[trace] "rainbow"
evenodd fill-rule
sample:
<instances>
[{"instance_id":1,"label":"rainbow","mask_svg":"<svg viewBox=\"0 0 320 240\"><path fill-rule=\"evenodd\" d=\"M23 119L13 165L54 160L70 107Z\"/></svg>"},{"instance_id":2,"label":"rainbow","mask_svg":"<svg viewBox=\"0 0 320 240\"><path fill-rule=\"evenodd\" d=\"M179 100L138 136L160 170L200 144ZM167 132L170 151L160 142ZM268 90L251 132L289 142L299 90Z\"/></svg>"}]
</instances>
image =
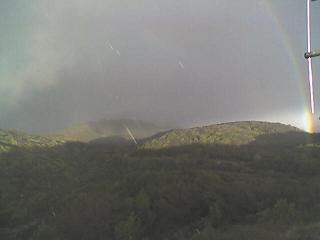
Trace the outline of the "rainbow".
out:
<instances>
[{"instance_id":1,"label":"rainbow","mask_svg":"<svg viewBox=\"0 0 320 240\"><path fill-rule=\"evenodd\" d=\"M304 73L303 67L298 61L297 57L295 56L293 48L291 42L286 33L286 31L278 17L273 9L271 3L267 0L263 1L263 2L270 17L274 23L277 27L278 31L283 43L284 48L285 48L289 59L292 65L297 77L300 81L302 91L301 95L303 96L304 104L303 116L304 122L304 127L305 131L311 133L315 132L315 121L314 116L311 112L311 107L309 101L308 91L306 87L307 76Z\"/></svg>"}]
</instances>

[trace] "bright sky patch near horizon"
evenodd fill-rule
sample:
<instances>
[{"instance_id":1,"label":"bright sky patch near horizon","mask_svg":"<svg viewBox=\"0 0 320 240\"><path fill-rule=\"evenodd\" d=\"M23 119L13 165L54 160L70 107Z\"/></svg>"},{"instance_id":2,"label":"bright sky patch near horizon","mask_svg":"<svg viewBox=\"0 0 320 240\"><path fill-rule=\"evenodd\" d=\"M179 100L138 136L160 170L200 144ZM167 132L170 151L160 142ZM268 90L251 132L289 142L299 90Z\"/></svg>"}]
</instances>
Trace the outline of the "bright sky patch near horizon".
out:
<instances>
[{"instance_id":1,"label":"bright sky patch near horizon","mask_svg":"<svg viewBox=\"0 0 320 240\"><path fill-rule=\"evenodd\" d=\"M0 2L0 27L2 35L0 39L0 128L14 128L31 132L44 132L85 121L103 118L134 118L158 122L168 122L178 125L190 125L252 119L284 122L303 128L303 117L308 105L308 88L306 64L303 54L306 49L306 21L305 0L250 0L236 1L214 0L107 0L67 0L5 0ZM313 12L313 44L315 48L320 47L320 14L320 4L315 1ZM316 110L320 107L319 102L320 60L314 60Z\"/></svg>"}]
</instances>

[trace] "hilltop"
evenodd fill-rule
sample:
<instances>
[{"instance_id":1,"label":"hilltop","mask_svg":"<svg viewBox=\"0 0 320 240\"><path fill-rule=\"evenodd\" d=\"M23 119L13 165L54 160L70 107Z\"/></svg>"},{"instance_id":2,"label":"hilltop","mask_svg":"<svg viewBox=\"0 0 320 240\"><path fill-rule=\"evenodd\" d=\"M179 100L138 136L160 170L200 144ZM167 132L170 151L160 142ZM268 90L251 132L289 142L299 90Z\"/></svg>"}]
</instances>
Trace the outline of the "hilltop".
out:
<instances>
[{"instance_id":1,"label":"hilltop","mask_svg":"<svg viewBox=\"0 0 320 240\"><path fill-rule=\"evenodd\" d=\"M145 141L142 148L148 148L155 149L173 147L196 144L217 144L240 145L247 144L256 141L259 136L265 136L286 133L303 133L300 129L292 126L279 123L273 123L257 121L245 121L241 122L233 122L220 124L216 124L207 126L184 129L175 129L155 135Z\"/></svg>"},{"instance_id":2,"label":"hilltop","mask_svg":"<svg viewBox=\"0 0 320 240\"><path fill-rule=\"evenodd\" d=\"M101 139L98 141L104 141L104 138L108 142L110 138L119 137L125 139L129 139L130 137L126 129L127 126L133 134L135 138L139 139L148 137L159 132L165 129L151 123L138 120L123 119L113 120L101 119L103 120L89 122L80 124L73 127L64 129L49 133L48 136L53 137L58 137L67 141L73 141L88 142L94 140Z\"/></svg>"},{"instance_id":3,"label":"hilltop","mask_svg":"<svg viewBox=\"0 0 320 240\"><path fill-rule=\"evenodd\" d=\"M26 133L17 131L15 130L4 130L0 129L0 152L7 151L11 150L13 148L17 148L17 147L21 148L38 147L51 147L64 143L64 141L58 138L52 138L33 135L30 135Z\"/></svg>"}]
</instances>

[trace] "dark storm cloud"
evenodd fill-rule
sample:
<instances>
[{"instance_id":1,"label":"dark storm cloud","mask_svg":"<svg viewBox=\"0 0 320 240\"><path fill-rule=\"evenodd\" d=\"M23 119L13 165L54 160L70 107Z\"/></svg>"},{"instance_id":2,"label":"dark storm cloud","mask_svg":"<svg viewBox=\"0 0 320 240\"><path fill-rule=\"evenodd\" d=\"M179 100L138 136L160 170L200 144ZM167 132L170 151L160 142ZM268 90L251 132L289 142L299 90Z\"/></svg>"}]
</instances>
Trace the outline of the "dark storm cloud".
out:
<instances>
[{"instance_id":1,"label":"dark storm cloud","mask_svg":"<svg viewBox=\"0 0 320 240\"><path fill-rule=\"evenodd\" d=\"M202 0L198 1L161 0L137 1L34 1L33 16L33 29L28 37L30 61L26 70L23 91L14 99L15 105L2 113L1 127L13 127L36 132L65 127L77 122L92 120L104 117L109 118L125 117L185 124L226 121L257 118L263 115L272 120L275 114L302 113L304 104L301 79L289 58L282 34L294 37L304 33L303 4L297 1L284 1L291 4L287 9L295 12L285 12L282 4L273 6L277 9L276 14L286 13L282 17L285 27L290 18L301 20L303 25L289 28L287 33L281 32L270 14L264 1L217 1ZM292 46L297 46L297 52L305 46L294 41Z\"/></svg>"}]
</instances>

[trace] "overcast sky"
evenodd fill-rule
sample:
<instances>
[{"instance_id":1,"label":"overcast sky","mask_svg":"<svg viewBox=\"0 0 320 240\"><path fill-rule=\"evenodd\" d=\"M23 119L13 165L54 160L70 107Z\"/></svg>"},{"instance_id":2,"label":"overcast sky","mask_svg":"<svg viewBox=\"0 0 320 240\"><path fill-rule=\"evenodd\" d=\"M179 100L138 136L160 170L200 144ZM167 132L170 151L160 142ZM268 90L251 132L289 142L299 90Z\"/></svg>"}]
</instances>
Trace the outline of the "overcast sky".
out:
<instances>
[{"instance_id":1,"label":"overcast sky","mask_svg":"<svg viewBox=\"0 0 320 240\"><path fill-rule=\"evenodd\" d=\"M76 123L103 118L134 118L148 121L167 122L178 125L188 126L229 121L256 119L289 123L302 127L304 114L308 106L308 88L306 76L306 63L303 57L306 43L305 0L145 0L0 0L0 128L14 128L30 132L43 132L70 126ZM313 23L320 22L320 2L314 2ZM320 47L320 25L314 25L314 47ZM316 102L320 100L318 70L320 61L314 62L316 70Z\"/></svg>"}]
</instances>

